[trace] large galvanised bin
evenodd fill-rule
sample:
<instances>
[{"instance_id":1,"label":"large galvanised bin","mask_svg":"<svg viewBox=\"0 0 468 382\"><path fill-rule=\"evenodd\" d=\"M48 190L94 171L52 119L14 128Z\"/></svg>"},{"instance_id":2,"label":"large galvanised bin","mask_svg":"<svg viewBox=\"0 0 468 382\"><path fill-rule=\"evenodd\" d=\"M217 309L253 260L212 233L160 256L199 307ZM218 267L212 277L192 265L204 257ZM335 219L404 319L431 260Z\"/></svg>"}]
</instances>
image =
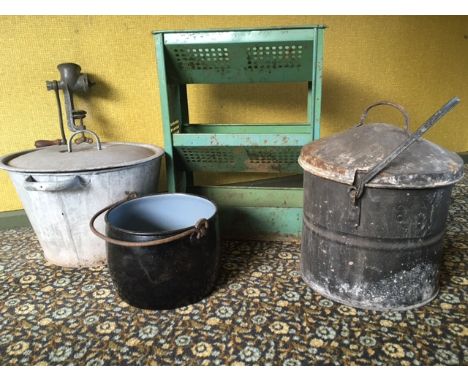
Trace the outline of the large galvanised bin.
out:
<instances>
[{"instance_id":1,"label":"large galvanised bin","mask_svg":"<svg viewBox=\"0 0 468 382\"><path fill-rule=\"evenodd\" d=\"M7 170L15 186L24 208L44 252L45 258L51 263L66 267L95 266L106 261L105 243L91 233L88 224L94 213L101 208L124 198L128 192L136 192L141 195L155 193L157 189L161 159L164 153L163 149L152 145L127 143L109 142L96 147L89 144L74 146L71 152L63 145L19 152L0 158L0 168ZM96 225L104 229L104 223L101 219Z\"/></svg>"}]
</instances>

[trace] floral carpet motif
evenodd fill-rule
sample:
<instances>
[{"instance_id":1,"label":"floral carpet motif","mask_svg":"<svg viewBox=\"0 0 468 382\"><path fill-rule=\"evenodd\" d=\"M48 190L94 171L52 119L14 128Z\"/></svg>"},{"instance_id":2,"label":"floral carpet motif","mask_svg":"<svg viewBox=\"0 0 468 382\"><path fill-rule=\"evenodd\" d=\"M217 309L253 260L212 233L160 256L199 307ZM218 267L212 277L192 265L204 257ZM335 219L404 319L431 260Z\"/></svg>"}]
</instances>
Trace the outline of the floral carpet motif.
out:
<instances>
[{"instance_id":1,"label":"floral carpet motif","mask_svg":"<svg viewBox=\"0 0 468 382\"><path fill-rule=\"evenodd\" d=\"M395 312L378 312L351 308L329 300L310 290L301 279L299 272L300 245L286 242L228 241L223 244L222 271L216 288L212 295L193 305L169 311L150 311L134 308L121 301L115 292L106 267L87 269L66 269L47 264L32 230L27 228L0 232L0 365L7 365L321 365L468 365L466 290L468 283L466 268L468 257L468 183L465 178L454 189L444 246L444 261L441 268L441 287L439 295L426 306L411 311Z\"/></svg>"}]
</instances>

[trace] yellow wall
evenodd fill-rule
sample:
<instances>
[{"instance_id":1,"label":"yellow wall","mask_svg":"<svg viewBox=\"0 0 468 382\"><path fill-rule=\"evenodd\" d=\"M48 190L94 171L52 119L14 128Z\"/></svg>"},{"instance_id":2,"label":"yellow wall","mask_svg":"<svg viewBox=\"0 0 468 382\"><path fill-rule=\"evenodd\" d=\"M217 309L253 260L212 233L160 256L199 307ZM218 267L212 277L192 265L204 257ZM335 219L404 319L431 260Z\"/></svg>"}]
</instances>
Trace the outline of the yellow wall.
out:
<instances>
[{"instance_id":1,"label":"yellow wall","mask_svg":"<svg viewBox=\"0 0 468 382\"><path fill-rule=\"evenodd\" d=\"M236 16L214 17L151 16L133 17L32 17L0 17L0 155L31 148L35 139L54 139L59 137L54 95L45 89L45 80L59 79L56 65L62 62L78 62L85 72L92 74L97 84L88 98L77 100L77 106L89 111L85 123L105 140L115 140L153 143L159 145L163 142L152 30L245 27L326 24L323 90L322 136L333 134L353 125L358 119L363 108L376 100L389 99L403 104L411 114L413 129L454 94L462 98L462 103L427 134L427 138L454 151L468 150L468 33L468 16L449 17L317 16L279 17ZM290 121L303 119L305 88L299 85L288 85L281 94L276 86L251 88L245 104L241 87L196 87L189 90L192 121L217 122L243 122ZM20 209L21 205L5 172L0 173L0 211ZM373 117L398 124L401 120L396 112L376 112Z\"/></svg>"}]
</instances>

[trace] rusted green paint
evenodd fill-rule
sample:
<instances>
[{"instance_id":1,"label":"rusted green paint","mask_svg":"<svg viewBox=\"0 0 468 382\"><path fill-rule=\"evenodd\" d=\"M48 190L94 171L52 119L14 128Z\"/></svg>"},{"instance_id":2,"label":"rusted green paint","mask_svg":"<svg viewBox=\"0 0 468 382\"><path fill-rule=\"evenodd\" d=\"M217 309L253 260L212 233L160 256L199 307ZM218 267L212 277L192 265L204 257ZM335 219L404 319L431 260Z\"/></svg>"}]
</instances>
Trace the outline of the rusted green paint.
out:
<instances>
[{"instance_id":1,"label":"rusted green paint","mask_svg":"<svg viewBox=\"0 0 468 382\"><path fill-rule=\"evenodd\" d=\"M309 134L309 140L310 138L310 125L304 124L292 124L288 125L278 124L192 124L187 126L182 126L181 133L186 134L265 134ZM268 142L262 142L265 144Z\"/></svg>"},{"instance_id":2,"label":"rusted green paint","mask_svg":"<svg viewBox=\"0 0 468 382\"><path fill-rule=\"evenodd\" d=\"M300 147L312 141L310 133L294 134L255 134L173 134L173 145L176 147L193 147L220 146L224 147L229 146L253 146L258 147L261 149L265 147Z\"/></svg>"}]
</instances>

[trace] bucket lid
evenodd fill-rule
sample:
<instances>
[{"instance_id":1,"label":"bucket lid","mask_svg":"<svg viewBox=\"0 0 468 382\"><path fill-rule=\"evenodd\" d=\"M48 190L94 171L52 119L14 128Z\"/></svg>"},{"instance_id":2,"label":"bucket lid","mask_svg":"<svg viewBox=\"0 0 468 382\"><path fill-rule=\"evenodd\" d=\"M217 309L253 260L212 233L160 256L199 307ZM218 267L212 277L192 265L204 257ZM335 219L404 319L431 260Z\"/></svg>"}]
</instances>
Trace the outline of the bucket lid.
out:
<instances>
[{"instance_id":1,"label":"bucket lid","mask_svg":"<svg viewBox=\"0 0 468 382\"><path fill-rule=\"evenodd\" d=\"M299 157L299 164L306 172L331 180L350 185L354 183L356 171L368 171L381 162L398 146L408 139L409 134L407 130L391 125L383 123L358 125L342 133L313 142L304 146ZM419 138L367 184L368 187L393 188L432 188L455 183L463 177L463 161L458 155L424 139Z\"/></svg>"},{"instance_id":2,"label":"bucket lid","mask_svg":"<svg viewBox=\"0 0 468 382\"><path fill-rule=\"evenodd\" d=\"M96 170L103 170L134 165L148 161L164 154L164 150L156 146L146 144L115 142L102 143L102 149L97 151L96 146L84 143L80 145L73 146L73 151L68 153L67 146L62 145L24 151L8 155L0 158L0 168L10 171L17 172L54 173L63 173Z\"/></svg>"}]
</instances>

